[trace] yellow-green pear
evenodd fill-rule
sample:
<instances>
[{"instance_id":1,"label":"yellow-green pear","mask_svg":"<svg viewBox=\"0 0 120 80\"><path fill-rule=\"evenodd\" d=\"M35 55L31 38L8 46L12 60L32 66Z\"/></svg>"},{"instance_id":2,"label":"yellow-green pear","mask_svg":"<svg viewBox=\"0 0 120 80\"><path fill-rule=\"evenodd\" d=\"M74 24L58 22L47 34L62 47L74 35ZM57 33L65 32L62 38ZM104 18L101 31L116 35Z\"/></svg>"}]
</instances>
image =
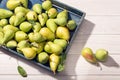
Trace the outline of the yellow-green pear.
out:
<instances>
[{"instance_id":1,"label":"yellow-green pear","mask_svg":"<svg viewBox=\"0 0 120 80\"><path fill-rule=\"evenodd\" d=\"M46 13L43 13L38 15L38 19L42 27L43 26L45 25L47 20L48 20L48 17Z\"/></svg>"},{"instance_id":2,"label":"yellow-green pear","mask_svg":"<svg viewBox=\"0 0 120 80\"><path fill-rule=\"evenodd\" d=\"M68 25L67 24L67 19L65 17L62 17L54 19L54 21L57 25L62 26Z\"/></svg>"},{"instance_id":3,"label":"yellow-green pear","mask_svg":"<svg viewBox=\"0 0 120 80\"><path fill-rule=\"evenodd\" d=\"M14 26L15 18L17 16L13 15L9 18L9 22L12 26L13 24Z\"/></svg>"},{"instance_id":4,"label":"yellow-green pear","mask_svg":"<svg viewBox=\"0 0 120 80\"><path fill-rule=\"evenodd\" d=\"M26 16L24 12L18 12L15 17L14 26L19 26L17 25L21 24L24 20L25 22Z\"/></svg>"},{"instance_id":5,"label":"yellow-green pear","mask_svg":"<svg viewBox=\"0 0 120 80\"><path fill-rule=\"evenodd\" d=\"M36 51L34 49L30 48L24 48L20 51L22 51L26 59L30 60L35 58L36 56Z\"/></svg>"},{"instance_id":6,"label":"yellow-green pear","mask_svg":"<svg viewBox=\"0 0 120 80\"><path fill-rule=\"evenodd\" d=\"M76 27L76 22L73 20L69 20L67 24L67 28L70 30L74 30Z\"/></svg>"},{"instance_id":7,"label":"yellow-green pear","mask_svg":"<svg viewBox=\"0 0 120 80\"><path fill-rule=\"evenodd\" d=\"M18 43L19 42L23 40L26 40L28 37L26 33L22 31L17 31L15 34L15 39Z\"/></svg>"},{"instance_id":8,"label":"yellow-green pear","mask_svg":"<svg viewBox=\"0 0 120 80\"><path fill-rule=\"evenodd\" d=\"M20 0L22 6L26 8L28 8L28 0Z\"/></svg>"},{"instance_id":9,"label":"yellow-green pear","mask_svg":"<svg viewBox=\"0 0 120 80\"><path fill-rule=\"evenodd\" d=\"M9 24L3 27L3 31L7 31L9 29L14 30L12 31L16 32L20 29L12 25Z\"/></svg>"},{"instance_id":10,"label":"yellow-green pear","mask_svg":"<svg viewBox=\"0 0 120 80\"><path fill-rule=\"evenodd\" d=\"M68 28L60 26L59 26L56 31L56 36L59 38L64 39L68 41L70 38L70 33L68 29Z\"/></svg>"},{"instance_id":11,"label":"yellow-green pear","mask_svg":"<svg viewBox=\"0 0 120 80\"><path fill-rule=\"evenodd\" d=\"M2 45L4 34L1 30L0 33L0 45Z\"/></svg>"},{"instance_id":12,"label":"yellow-green pear","mask_svg":"<svg viewBox=\"0 0 120 80\"><path fill-rule=\"evenodd\" d=\"M46 23L46 25L54 34L57 28L57 23L56 25L53 19L48 19Z\"/></svg>"},{"instance_id":13,"label":"yellow-green pear","mask_svg":"<svg viewBox=\"0 0 120 80\"><path fill-rule=\"evenodd\" d=\"M35 23L32 28L33 32L39 32L41 28L41 24L39 22L35 22Z\"/></svg>"},{"instance_id":14,"label":"yellow-green pear","mask_svg":"<svg viewBox=\"0 0 120 80\"><path fill-rule=\"evenodd\" d=\"M47 42L44 47L44 51L50 54L52 53L52 50L49 44L47 43L49 42Z\"/></svg>"},{"instance_id":15,"label":"yellow-green pear","mask_svg":"<svg viewBox=\"0 0 120 80\"><path fill-rule=\"evenodd\" d=\"M51 41L55 39L55 35L49 28L45 27L43 27L42 29L41 27L40 34L48 40L52 40Z\"/></svg>"},{"instance_id":16,"label":"yellow-green pear","mask_svg":"<svg viewBox=\"0 0 120 80\"><path fill-rule=\"evenodd\" d=\"M19 27L20 29L21 30L25 32L29 32L32 28L32 24L26 21L25 21L21 23Z\"/></svg>"},{"instance_id":17,"label":"yellow-green pear","mask_svg":"<svg viewBox=\"0 0 120 80\"><path fill-rule=\"evenodd\" d=\"M47 0L42 3L42 8L47 11L52 7L52 4L50 0Z\"/></svg>"},{"instance_id":18,"label":"yellow-green pear","mask_svg":"<svg viewBox=\"0 0 120 80\"><path fill-rule=\"evenodd\" d=\"M0 22L0 27L2 27L8 24L8 20L6 19L1 19Z\"/></svg>"},{"instance_id":19,"label":"yellow-green pear","mask_svg":"<svg viewBox=\"0 0 120 80\"><path fill-rule=\"evenodd\" d=\"M41 4L35 3L37 4L34 4L32 8L34 12L35 11L37 14L41 14L42 12L42 8Z\"/></svg>"},{"instance_id":20,"label":"yellow-green pear","mask_svg":"<svg viewBox=\"0 0 120 80\"><path fill-rule=\"evenodd\" d=\"M50 67L54 74L56 73L56 70L60 61L60 57L58 55L52 54L51 53L49 60Z\"/></svg>"},{"instance_id":21,"label":"yellow-green pear","mask_svg":"<svg viewBox=\"0 0 120 80\"><path fill-rule=\"evenodd\" d=\"M83 48L81 52L82 55L85 59L86 60L89 62L93 63L97 63L97 61L93 53L92 49L91 49L87 47L85 48Z\"/></svg>"},{"instance_id":22,"label":"yellow-green pear","mask_svg":"<svg viewBox=\"0 0 120 80\"><path fill-rule=\"evenodd\" d=\"M25 15L27 16L27 20L30 21L36 21L37 19L37 13L34 11L30 11Z\"/></svg>"},{"instance_id":23,"label":"yellow-green pear","mask_svg":"<svg viewBox=\"0 0 120 80\"><path fill-rule=\"evenodd\" d=\"M11 40L7 42L6 45L7 47L13 49L17 47L17 42L15 40Z\"/></svg>"},{"instance_id":24,"label":"yellow-green pear","mask_svg":"<svg viewBox=\"0 0 120 80\"><path fill-rule=\"evenodd\" d=\"M50 8L47 13L48 13L49 18L55 18L57 16L58 12L56 9L57 8Z\"/></svg>"},{"instance_id":25,"label":"yellow-green pear","mask_svg":"<svg viewBox=\"0 0 120 80\"><path fill-rule=\"evenodd\" d=\"M68 11L66 10L62 10L64 11L59 12L57 16L57 18L59 18L63 17L67 19L68 19Z\"/></svg>"},{"instance_id":26,"label":"yellow-green pear","mask_svg":"<svg viewBox=\"0 0 120 80\"><path fill-rule=\"evenodd\" d=\"M9 10L14 10L16 7L21 5L21 4L20 0L8 0L6 4L6 5Z\"/></svg>"},{"instance_id":27,"label":"yellow-green pear","mask_svg":"<svg viewBox=\"0 0 120 80\"><path fill-rule=\"evenodd\" d=\"M12 11L0 8L0 19L3 19L11 17L13 14L13 12Z\"/></svg>"},{"instance_id":28,"label":"yellow-green pear","mask_svg":"<svg viewBox=\"0 0 120 80\"><path fill-rule=\"evenodd\" d=\"M43 64L47 63L49 59L49 55L45 52L42 52L38 54L37 58L38 62L42 63Z\"/></svg>"},{"instance_id":29,"label":"yellow-green pear","mask_svg":"<svg viewBox=\"0 0 120 80\"><path fill-rule=\"evenodd\" d=\"M2 29L4 28L0 27L0 32L4 30Z\"/></svg>"},{"instance_id":30,"label":"yellow-green pear","mask_svg":"<svg viewBox=\"0 0 120 80\"><path fill-rule=\"evenodd\" d=\"M18 12L22 12L26 14L26 13L30 11L30 10L21 6L19 6L15 8L14 13L17 14Z\"/></svg>"}]
</instances>

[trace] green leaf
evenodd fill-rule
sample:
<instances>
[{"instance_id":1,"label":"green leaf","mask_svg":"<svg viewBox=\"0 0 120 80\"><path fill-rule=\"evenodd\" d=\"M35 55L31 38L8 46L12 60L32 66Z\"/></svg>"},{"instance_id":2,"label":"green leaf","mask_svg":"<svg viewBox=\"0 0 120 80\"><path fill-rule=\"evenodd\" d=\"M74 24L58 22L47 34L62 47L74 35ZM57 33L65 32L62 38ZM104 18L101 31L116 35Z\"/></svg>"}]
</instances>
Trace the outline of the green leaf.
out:
<instances>
[{"instance_id":1,"label":"green leaf","mask_svg":"<svg viewBox=\"0 0 120 80\"><path fill-rule=\"evenodd\" d=\"M20 66L17 67L19 74L23 77L27 77L27 74L25 70Z\"/></svg>"},{"instance_id":2,"label":"green leaf","mask_svg":"<svg viewBox=\"0 0 120 80\"><path fill-rule=\"evenodd\" d=\"M63 71L64 69L64 65L60 64L59 63L57 70L59 72Z\"/></svg>"}]
</instances>

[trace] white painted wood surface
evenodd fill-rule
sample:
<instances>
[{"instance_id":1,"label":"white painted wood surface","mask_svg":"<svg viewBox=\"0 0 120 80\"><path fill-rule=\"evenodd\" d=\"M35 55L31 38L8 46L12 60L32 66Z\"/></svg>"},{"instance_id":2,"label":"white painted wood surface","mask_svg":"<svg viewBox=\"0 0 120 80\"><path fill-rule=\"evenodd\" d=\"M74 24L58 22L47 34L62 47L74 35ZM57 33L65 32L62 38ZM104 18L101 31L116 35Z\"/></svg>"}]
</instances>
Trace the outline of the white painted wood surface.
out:
<instances>
[{"instance_id":1,"label":"white painted wood surface","mask_svg":"<svg viewBox=\"0 0 120 80\"><path fill-rule=\"evenodd\" d=\"M7 79L16 80L120 80L120 66L119 68L120 62L120 0L59 0L62 2L66 4L86 12L86 16L85 19L82 24L77 35L74 40L70 50L68 54L65 66L66 67L64 71L60 73L55 76L50 72L24 60L20 58L10 54L8 52L1 50L0 51L0 80L9 80ZM106 63L100 63L102 70L100 70L100 67L98 67L87 62L84 59L80 54L81 49L85 47L90 47L93 49L94 53L96 49L100 48L104 48L108 50L109 52L109 57ZM18 73L17 70L17 61L18 59L18 63L24 67L28 74L28 77L26 78L21 77Z\"/></svg>"}]
</instances>

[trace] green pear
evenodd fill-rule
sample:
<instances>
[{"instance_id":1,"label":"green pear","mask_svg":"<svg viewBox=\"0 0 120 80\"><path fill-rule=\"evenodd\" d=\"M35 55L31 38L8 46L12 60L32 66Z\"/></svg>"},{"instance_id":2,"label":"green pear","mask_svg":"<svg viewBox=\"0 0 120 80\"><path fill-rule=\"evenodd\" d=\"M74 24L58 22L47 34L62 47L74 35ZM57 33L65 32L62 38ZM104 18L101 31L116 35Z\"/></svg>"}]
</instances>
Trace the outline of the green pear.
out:
<instances>
[{"instance_id":1,"label":"green pear","mask_svg":"<svg viewBox=\"0 0 120 80\"><path fill-rule=\"evenodd\" d=\"M3 27L3 31L7 31L9 29L14 30L12 31L17 32L19 29L16 27L12 25L8 25L10 24L7 25Z\"/></svg>"},{"instance_id":2,"label":"green pear","mask_svg":"<svg viewBox=\"0 0 120 80\"><path fill-rule=\"evenodd\" d=\"M62 26L68 25L67 24L67 19L64 17L60 17L62 18L58 18L54 19L54 21L57 25Z\"/></svg>"},{"instance_id":3,"label":"green pear","mask_svg":"<svg viewBox=\"0 0 120 80\"><path fill-rule=\"evenodd\" d=\"M58 13L56 9L57 8L51 8L48 10L48 14L49 18L55 18L56 17Z\"/></svg>"},{"instance_id":4,"label":"green pear","mask_svg":"<svg viewBox=\"0 0 120 80\"><path fill-rule=\"evenodd\" d=\"M93 63L97 63L97 61L93 53L92 49L91 49L87 47L85 48L83 48L81 52L82 55L85 59L86 60L89 62Z\"/></svg>"},{"instance_id":5,"label":"green pear","mask_svg":"<svg viewBox=\"0 0 120 80\"><path fill-rule=\"evenodd\" d=\"M0 45L2 45L4 34L1 30L0 33Z\"/></svg>"},{"instance_id":6,"label":"green pear","mask_svg":"<svg viewBox=\"0 0 120 80\"><path fill-rule=\"evenodd\" d=\"M17 14L18 12L22 12L26 14L26 13L30 11L30 10L21 6L19 6L15 8L14 13Z\"/></svg>"},{"instance_id":7,"label":"green pear","mask_svg":"<svg viewBox=\"0 0 120 80\"><path fill-rule=\"evenodd\" d=\"M69 28L59 26L56 31L56 36L59 38L64 39L68 41L70 38L70 33L68 29Z\"/></svg>"},{"instance_id":8,"label":"green pear","mask_svg":"<svg viewBox=\"0 0 120 80\"><path fill-rule=\"evenodd\" d=\"M16 7L21 5L21 2L18 0L8 0L6 4L7 8L10 10L14 10Z\"/></svg>"},{"instance_id":9,"label":"green pear","mask_svg":"<svg viewBox=\"0 0 120 80\"><path fill-rule=\"evenodd\" d=\"M17 16L13 15L9 18L9 22L12 26L13 24L14 26L15 18Z\"/></svg>"},{"instance_id":10,"label":"green pear","mask_svg":"<svg viewBox=\"0 0 120 80\"><path fill-rule=\"evenodd\" d=\"M2 27L8 24L8 20L6 19L1 19L0 22L0 27Z\"/></svg>"},{"instance_id":11,"label":"green pear","mask_svg":"<svg viewBox=\"0 0 120 80\"><path fill-rule=\"evenodd\" d=\"M56 70L60 61L60 57L58 55L52 54L51 53L49 60L50 67L54 74L56 73Z\"/></svg>"},{"instance_id":12,"label":"green pear","mask_svg":"<svg viewBox=\"0 0 120 80\"><path fill-rule=\"evenodd\" d=\"M32 28L32 24L26 21L25 21L21 23L19 27L20 29L21 30L25 32L29 32Z\"/></svg>"},{"instance_id":13,"label":"green pear","mask_svg":"<svg viewBox=\"0 0 120 80\"><path fill-rule=\"evenodd\" d=\"M13 30L9 29L6 30L8 31L4 31L4 36L2 41L2 45L3 44L14 38L15 32Z\"/></svg>"},{"instance_id":14,"label":"green pear","mask_svg":"<svg viewBox=\"0 0 120 80\"><path fill-rule=\"evenodd\" d=\"M26 59L30 60L35 58L36 56L36 51L34 49L30 48L26 47L28 48L22 48L22 50L21 50L23 53Z\"/></svg>"},{"instance_id":15,"label":"green pear","mask_svg":"<svg viewBox=\"0 0 120 80\"><path fill-rule=\"evenodd\" d=\"M19 42L23 40L26 40L28 37L26 33L22 31L17 31L15 34L15 39L18 43Z\"/></svg>"},{"instance_id":16,"label":"green pear","mask_svg":"<svg viewBox=\"0 0 120 80\"><path fill-rule=\"evenodd\" d=\"M108 56L108 51L104 49L98 49L95 54L96 59L100 61L106 61L106 60Z\"/></svg>"},{"instance_id":17,"label":"green pear","mask_svg":"<svg viewBox=\"0 0 120 80\"><path fill-rule=\"evenodd\" d=\"M59 45L52 42L48 42L49 45L52 51L52 53L53 53L57 55L61 54L63 50L63 48Z\"/></svg>"},{"instance_id":18,"label":"green pear","mask_svg":"<svg viewBox=\"0 0 120 80\"><path fill-rule=\"evenodd\" d=\"M15 40L11 40L7 42L6 45L7 47L13 49L17 47L17 42Z\"/></svg>"},{"instance_id":19,"label":"green pear","mask_svg":"<svg viewBox=\"0 0 120 80\"><path fill-rule=\"evenodd\" d=\"M57 18L59 18L63 17L67 19L68 19L68 11L66 10L62 10L64 11L59 12L57 16Z\"/></svg>"},{"instance_id":20,"label":"green pear","mask_svg":"<svg viewBox=\"0 0 120 80\"><path fill-rule=\"evenodd\" d=\"M47 43L49 42L47 42L44 47L44 51L50 54L52 53L52 50L49 44Z\"/></svg>"},{"instance_id":21,"label":"green pear","mask_svg":"<svg viewBox=\"0 0 120 80\"><path fill-rule=\"evenodd\" d=\"M41 14L42 12L42 8L41 4L35 3L37 4L34 4L32 8L34 12L35 11L37 14Z\"/></svg>"},{"instance_id":22,"label":"green pear","mask_svg":"<svg viewBox=\"0 0 120 80\"><path fill-rule=\"evenodd\" d=\"M68 42L66 40L62 39L55 39L53 42L56 44L60 45L64 50L67 46Z\"/></svg>"},{"instance_id":23,"label":"green pear","mask_svg":"<svg viewBox=\"0 0 120 80\"><path fill-rule=\"evenodd\" d=\"M22 6L25 6L23 7L28 8L28 0L20 0Z\"/></svg>"},{"instance_id":24,"label":"green pear","mask_svg":"<svg viewBox=\"0 0 120 80\"><path fill-rule=\"evenodd\" d=\"M42 3L42 8L47 11L52 7L52 5L51 1L47 0Z\"/></svg>"},{"instance_id":25,"label":"green pear","mask_svg":"<svg viewBox=\"0 0 120 80\"><path fill-rule=\"evenodd\" d=\"M41 28L40 33L42 36L46 38L46 39L51 41L55 39L55 35L49 28L45 27L43 28Z\"/></svg>"},{"instance_id":26,"label":"green pear","mask_svg":"<svg viewBox=\"0 0 120 80\"><path fill-rule=\"evenodd\" d=\"M57 28L57 23L56 25L53 19L48 19L46 23L46 25L54 34Z\"/></svg>"},{"instance_id":27,"label":"green pear","mask_svg":"<svg viewBox=\"0 0 120 80\"><path fill-rule=\"evenodd\" d=\"M4 31L3 30L2 26L1 28L0 26L0 32Z\"/></svg>"},{"instance_id":28,"label":"green pear","mask_svg":"<svg viewBox=\"0 0 120 80\"><path fill-rule=\"evenodd\" d=\"M35 23L32 28L33 32L39 32L41 28L41 24L39 22L35 22Z\"/></svg>"},{"instance_id":29,"label":"green pear","mask_svg":"<svg viewBox=\"0 0 120 80\"><path fill-rule=\"evenodd\" d=\"M37 43L45 41L45 39L39 32L33 33L32 32L28 35L30 42L39 42Z\"/></svg>"},{"instance_id":30,"label":"green pear","mask_svg":"<svg viewBox=\"0 0 120 80\"><path fill-rule=\"evenodd\" d=\"M38 61L39 62L43 64L47 63L49 59L49 55L45 52L40 52L42 53L39 53L37 57Z\"/></svg>"},{"instance_id":31,"label":"green pear","mask_svg":"<svg viewBox=\"0 0 120 80\"><path fill-rule=\"evenodd\" d=\"M34 11L30 11L25 15L27 16L27 20L30 21L36 21L37 19L37 13Z\"/></svg>"},{"instance_id":32,"label":"green pear","mask_svg":"<svg viewBox=\"0 0 120 80\"><path fill-rule=\"evenodd\" d=\"M0 19L3 19L11 17L13 14L13 12L12 11L0 8Z\"/></svg>"},{"instance_id":33,"label":"green pear","mask_svg":"<svg viewBox=\"0 0 120 80\"><path fill-rule=\"evenodd\" d=\"M44 49L45 42L42 42L38 43L35 42L31 43L33 47L36 51L38 53L42 52Z\"/></svg>"},{"instance_id":34,"label":"green pear","mask_svg":"<svg viewBox=\"0 0 120 80\"><path fill-rule=\"evenodd\" d=\"M47 20L48 20L48 17L46 13L43 13L38 15L38 19L42 27L43 26L45 25Z\"/></svg>"},{"instance_id":35,"label":"green pear","mask_svg":"<svg viewBox=\"0 0 120 80\"><path fill-rule=\"evenodd\" d=\"M76 27L76 22L73 20L69 20L67 24L67 28L70 30L74 30Z\"/></svg>"},{"instance_id":36,"label":"green pear","mask_svg":"<svg viewBox=\"0 0 120 80\"><path fill-rule=\"evenodd\" d=\"M18 12L16 15L14 23L14 26L18 26L20 24L24 21L25 21L26 17L25 13L22 12Z\"/></svg>"}]
</instances>

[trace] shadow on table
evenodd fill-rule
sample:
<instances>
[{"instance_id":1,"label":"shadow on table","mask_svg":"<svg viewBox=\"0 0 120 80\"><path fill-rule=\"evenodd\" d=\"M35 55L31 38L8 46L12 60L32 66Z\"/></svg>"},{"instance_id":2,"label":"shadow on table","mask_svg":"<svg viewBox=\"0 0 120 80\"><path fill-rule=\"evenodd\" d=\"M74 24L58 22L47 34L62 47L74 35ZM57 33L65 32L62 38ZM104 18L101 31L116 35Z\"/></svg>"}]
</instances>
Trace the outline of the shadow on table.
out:
<instances>
[{"instance_id":1,"label":"shadow on table","mask_svg":"<svg viewBox=\"0 0 120 80\"><path fill-rule=\"evenodd\" d=\"M43 69L43 68L36 65L32 63L31 63L28 61L18 57L17 55L11 54L10 52L3 50L5 49L0 49L1 51L9 55L14 58L15 58L19 61L21 61L33 67L34 68L35 68L39 71L41 71L39 72L45 75L49 75L56 79L57 80L77 80L76 75L77 75L75 71L76 65L77 62L80 57L80 54L79 56L75 56L75 59L74 56L73 56L73 59L69 59L72 58L72 57L69 56L75 55L73 54L69 54L68 56L65 64L66 66L64 71L57 74L58 75L53 75L53 73L48 71L45 69ZM95 25L93 24L95 23L90 22L90 21L85 19L81 25L79 29L78 34L76 36L74 41L73 42L73 43L77 40L75 39L80 40L84 37L83 35L85 34L86 38L85 37L84 41L79 41L83 43L81 44L71 45L71 49L73 45L74 46L81 46L83 47L78 47L75 49L79 52L80 52L82 48L83 48L87 41L89 37L89 33L90 35ZM82 32L86 32L82 30L86 30L87 34L86 36L86 33L81 33ZM68 62L71 61L71 64L66 63ZM72 70L69 70L70 69ZM34 72L33 73L34 75Z\"/></svg>"}]
</instances>

